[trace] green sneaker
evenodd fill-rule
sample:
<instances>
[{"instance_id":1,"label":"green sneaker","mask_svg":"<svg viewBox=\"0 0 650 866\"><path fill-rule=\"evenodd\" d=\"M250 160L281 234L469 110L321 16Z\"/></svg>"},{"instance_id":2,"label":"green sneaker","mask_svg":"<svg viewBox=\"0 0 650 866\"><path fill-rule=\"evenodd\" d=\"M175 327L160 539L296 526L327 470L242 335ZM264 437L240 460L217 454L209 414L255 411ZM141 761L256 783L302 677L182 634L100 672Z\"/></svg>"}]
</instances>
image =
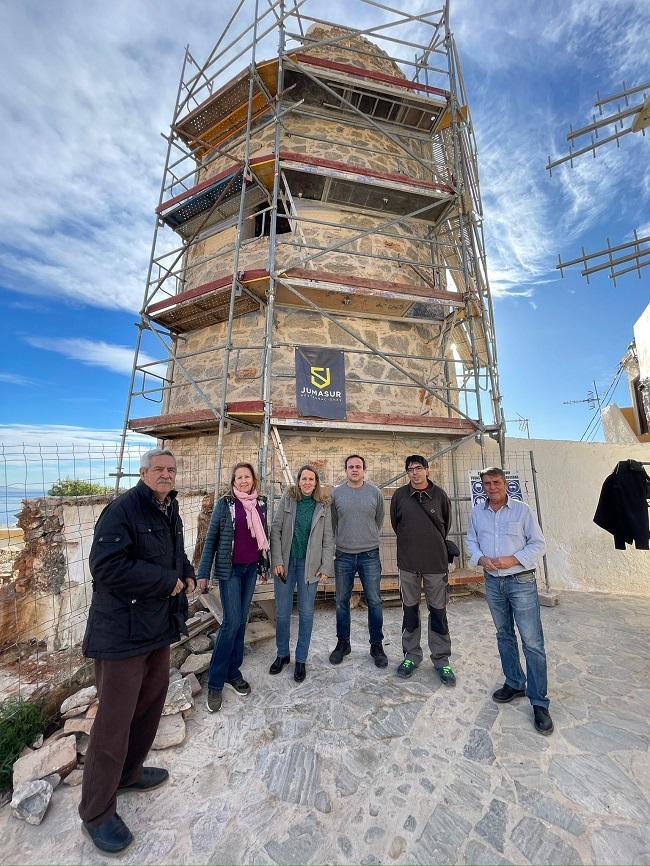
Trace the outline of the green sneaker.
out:
<instances>
[{"instance_id":1,"label":"green sneaker","mask_svg":"<svg viewBox=\"0 0 650 866\"><path fill-rule=\"evenodd\" d=\"M436 670L442 682L446 686L456 686L456 678L452 669L450 666L444 666L439 668L437 666Z\"/></svg>"},{"instance_id":2,"label":"green sneaker","mask_svg":"<svg viewBox=\"0 0 650 866\"><path fill-rule=\"evenodd\" d=\"M397 670L397 675L401 678L407 679L411 677L414 673L416 669L416 664L411 660L406 657L399 666Z\"/></svg>"}]
</instances>

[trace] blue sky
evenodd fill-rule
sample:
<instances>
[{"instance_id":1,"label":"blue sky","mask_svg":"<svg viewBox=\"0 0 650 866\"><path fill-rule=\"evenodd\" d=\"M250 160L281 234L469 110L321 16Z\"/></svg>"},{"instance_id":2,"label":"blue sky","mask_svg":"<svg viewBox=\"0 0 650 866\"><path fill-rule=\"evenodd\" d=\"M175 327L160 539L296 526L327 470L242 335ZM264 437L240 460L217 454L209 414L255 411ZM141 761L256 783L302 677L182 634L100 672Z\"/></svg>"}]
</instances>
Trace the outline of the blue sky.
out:
<instances>
[{"instance_id":1,"label":"blue sky","mask_svg":"<svg viewBox=\"0 0 650 866\"><path fill-rule=\"evenodd\" d=\"M6 442L114 439L122 424L138 310L141 303L164 155L161 133L169 125L185 43L199 60L206 56L224 24L233 0L154 3L132 0L101 4L64 0L51 5L36 0L8 0L0 9L3 150L0 170L3 206L0 210L0 285L4 291L0 369L0 437ZM583 398L594 380L605 391L632 336L632 326L648 303L648 275L628 274L614 287L604 273L587 285L574 268L562 280L555 268L558 252L564 259L630 238L633 229L650 228L650 140L628 135L619 148L609 147L549 176L544 167L548 156L566 152L565 131L589 121L597 89L604 95L648 77L640 64L647 51L650 5L644 0L600 0L538 3L515 0L452 0L451 13L477 135L489 270L493 287L502 388L506 417L526 416L534 438L579 439L591 416L586 406L564 406L562 401ZM311 13L345 9L345 4L307 0ZM613 402L628 405L627 387L622 381ZM411 11L430 7L420 2L408 4Z\"/></svg>"}]
</instances>

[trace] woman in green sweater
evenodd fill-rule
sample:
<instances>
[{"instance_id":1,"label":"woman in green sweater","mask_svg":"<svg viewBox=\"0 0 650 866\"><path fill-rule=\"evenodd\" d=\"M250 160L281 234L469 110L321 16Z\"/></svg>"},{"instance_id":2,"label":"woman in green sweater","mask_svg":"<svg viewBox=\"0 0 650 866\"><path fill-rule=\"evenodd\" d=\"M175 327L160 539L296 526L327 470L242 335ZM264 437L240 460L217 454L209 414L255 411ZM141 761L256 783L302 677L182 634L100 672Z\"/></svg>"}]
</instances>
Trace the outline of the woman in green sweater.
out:
<instances>
[{"instance_id":1,"label":"woman in green sweater","mask_svg":"<svg viewBox=\"0 0 650 866\"><path fill-rule=\"evenodd\" d=\"M333 574L334 543L331 518L330 500L323 495L317 470L309 464L299 469L296 485L289 487L283 496L276 511L271 530L271 559L275 582L277 656L270 668L270 674L278 674L290 660L289 645L291 615L294 589L297 589L299 625L295 657L294 679L301 683L306 677L306 663L312 631L315 598L319 579L324 580Z\"/></svg>"}]
</instances>

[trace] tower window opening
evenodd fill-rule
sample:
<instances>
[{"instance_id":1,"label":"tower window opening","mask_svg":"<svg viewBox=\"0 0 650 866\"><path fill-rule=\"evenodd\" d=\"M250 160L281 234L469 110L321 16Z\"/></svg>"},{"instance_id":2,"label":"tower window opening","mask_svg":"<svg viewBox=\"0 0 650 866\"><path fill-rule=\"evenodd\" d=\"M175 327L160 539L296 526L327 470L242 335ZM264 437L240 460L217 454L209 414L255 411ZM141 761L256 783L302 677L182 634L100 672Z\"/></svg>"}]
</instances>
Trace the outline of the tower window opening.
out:
<instances>
[{"instance_id":1,"label":"tower window opening","mask_svg":"<svg viewBox=\"0 0 650 866\"><path fill-rule=\"evenodd\" d=\"M271 214L270 210L266 209L255 217L255 237L269 237L271 225ZM283 234L291 231L291 225L290 221L287 217L287 213L283 202L279 200L277 205L276 226L276 234Z\"/></svg>"}]
</instances>

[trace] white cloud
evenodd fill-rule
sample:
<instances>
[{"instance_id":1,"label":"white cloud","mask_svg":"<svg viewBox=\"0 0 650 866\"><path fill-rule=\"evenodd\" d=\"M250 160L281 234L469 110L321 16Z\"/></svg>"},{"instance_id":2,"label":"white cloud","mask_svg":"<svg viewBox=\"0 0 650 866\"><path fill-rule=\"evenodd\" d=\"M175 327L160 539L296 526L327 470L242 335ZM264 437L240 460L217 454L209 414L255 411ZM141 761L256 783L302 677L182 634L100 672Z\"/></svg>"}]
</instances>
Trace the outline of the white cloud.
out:
<instances>
[{"instance_id":1,"label":"white cloud","mask_svg":"<svg viewBox=\"0 0 650 866\"><path fill-rule=\"evenodd\" d=\"M27 386L36 384L36 381L22 375L17 374L0 372L0 382L20 386Z\"/></svg>"},{"instance_id":2,"label":"white cloud","mask_svg":"<svg viewBox=\"0 0 650 866\"><path fill-rule=\"evenodd\" d=\"M182 5L162 0L153 7L141 0L117 0L105 6L62 0L54 5L26 0L0 6L0 27L9 34L0 57L0 74L4 83L0 113L6 157L0 164L3 207L0 213L0 261L5 286L21 293L58 297L96 307L138 310L142 299L165 145L158 133L168 127L185 42L199 61L206 57L236 2L222 0L216 25L213 3L202 1ZM610 92L621 77L633 78L645 53L650 7L644 0L551 0L536 12L518 0L500 0L498 7L480 0L453 0L450 19L463 59L487 75L508 73L511 84L497 105L494 91L469 94L481 143L479 161L487 208L488 249L496 294L524 293L544 279L562 237L576 236L603 212L605 193L616 187L615 163L624 172L625 162L617 151L592 165L589 159L553 180L556 189L565 188L567 216L563 224L551 210L552 195L539 173L555 138L577 117L555 118L538 92L527 94L529 102L509 103L519 69L552 75L558 68L584 70L587 58L599 73L588 96L579 98L587 118L595 91ZM374 26L393 17L374 5L307 1L301 11L316 17L335 17L358 26ZM250 19L252 3L245 3L232 32L237 33ZM646 168L639 176L639 190L650 198L650 171ZM260 50L262 58L274 53L277 34L271 33ZM410 13L430 11L425 0L413 0ZM404 31L422 40L416 25L407 25ZM242 57L224 75L229 76L246 62ZM574 82L566 77L561 86L570 93Z\"/></svg>"},{"instance_id":3,"label":"white cloud","mask_svg":"<svg viewBox=\"0 0 650 866\"><path fill-rule=\"evenodd\" d=\"M78 426L45 424L37 425L9 424L11 425L0 425L0 442L5 449L36 449L40 448L49 449L59 448L69 452L76 448L82 453L84 449L99 449L106 448L108 453L112 454L120 443L121 431L116 429L89 428ZM152 438L134 433L129 433L127 437L128 444L133 447L149 446L154 448Z\"/></svg>"},{"instance_id":4,"label":"white cloud","mask_svg":"<svg viewBox=\"0 0 650 866\"><path fill-rule=\"evenodd\" d=\"M27 337L26 341L33 347L61 354L70 359L77 360L87 365L102 367L113 372L129 375L132 371L134 352L133 348L80 338L63 339L59 338ZM141 352L138 359L139 364L146 364L151 363L155 360Z\"/></svg>"}]
</instances>

